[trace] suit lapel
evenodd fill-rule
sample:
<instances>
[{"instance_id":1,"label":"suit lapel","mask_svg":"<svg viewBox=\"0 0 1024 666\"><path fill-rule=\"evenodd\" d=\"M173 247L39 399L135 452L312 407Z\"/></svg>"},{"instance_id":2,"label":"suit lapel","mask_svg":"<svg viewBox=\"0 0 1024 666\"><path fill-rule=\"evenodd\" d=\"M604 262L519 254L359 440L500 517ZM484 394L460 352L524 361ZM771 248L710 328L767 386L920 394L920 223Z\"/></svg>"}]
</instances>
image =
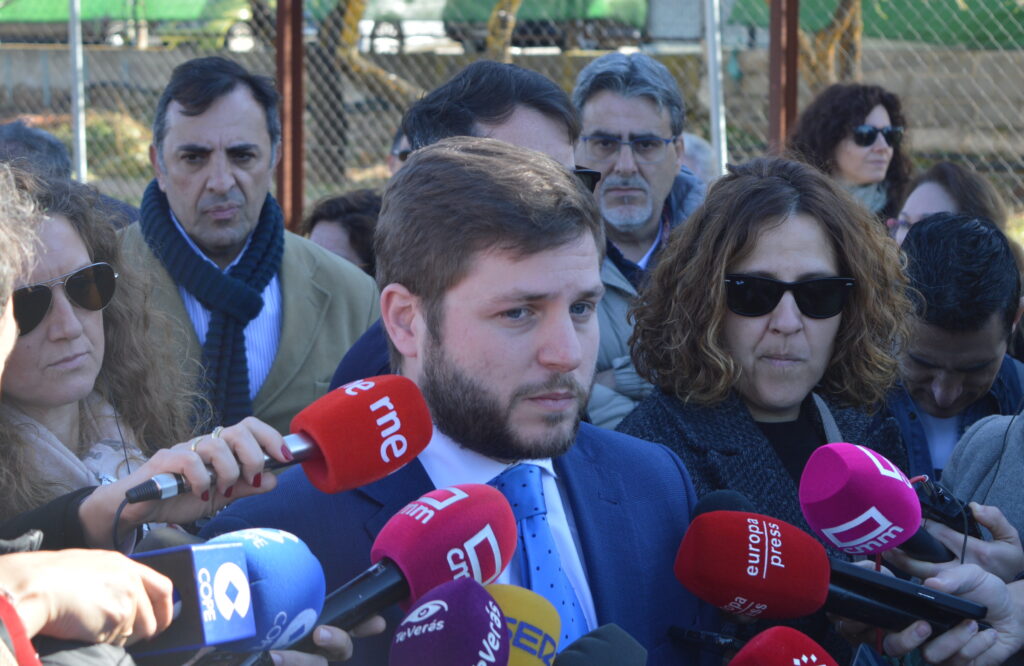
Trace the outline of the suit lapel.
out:
<instances>
[{"instance_id":1,"label":"suit lapel","mask_svg":"<svg viewBox=\"0 0 1024 666\"><path fill-rule=\"evenodd\" d=\"M634 525L624 509L627 494L623 479L611 463L601 463L595 454L601 444L595 441L589 427L583 424L579 432L576 442L569 452L554 461L555 468L562 481L577 534L580 555L585 567L599 625L618 615L621 587L617 585L623 571L622 552L633 552L637 544ZM615 547L608 547L612 541Z\"/></svg>"},{"instance_id":2,"label":"suit lapel","mask_svg":"<svg viewBox=\"0 0 1024 666\"><path fill-rule=\"evenodd\" d=\"M256 396L253 405L254 413L262 413L267 405L273 404L302 368L317 339L332 297L328 285L321 284L315 257L312 262L301 254L301 249L295 242L292 234L286 231L284 254L279 276L282 295L281 332L278 350L268 375Z\"/></svg>"},{"instance_id":3,"label":"suit lapel","mask_svg":"<svg viewBox=\"0 0 1024 666\"><path fill-rule=\"evenodd\" d=\"M383 527L400 509L413 500L434 489L434 487L419 460L413 460L408 465L376 482L362 487L356 491L362 494L380 506L379 510L368 518L364 524L369 538L373 541Z\"/></svg>"}]
</instances>

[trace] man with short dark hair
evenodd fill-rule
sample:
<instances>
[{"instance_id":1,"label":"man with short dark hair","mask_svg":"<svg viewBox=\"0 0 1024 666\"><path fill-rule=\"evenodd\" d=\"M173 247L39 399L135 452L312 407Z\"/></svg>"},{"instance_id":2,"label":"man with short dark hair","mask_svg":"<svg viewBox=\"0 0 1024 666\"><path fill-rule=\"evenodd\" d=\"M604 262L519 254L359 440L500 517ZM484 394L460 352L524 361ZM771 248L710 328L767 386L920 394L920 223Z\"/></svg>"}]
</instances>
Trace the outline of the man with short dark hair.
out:
<instances>
[{"instance_id":1,"label":"man with short dark hair","mask_svg":"<svg viewBox=\"0 0 1024 666\"><path fill-rule=\"evenodd\" d=\"M650 666L699 663L697 648L674 641L669 629L701 629L713 622L713 609L699 603L672 575L674 557L690 518L696 495L680 459L664 447L580 423L591 383L598 342L597 306L603 292L599 269L604 246L603 227L591 194L569 171L544 155L489 139L457 137L415 152L387 188L375 239L382 312L396 366L422 389L436 426L430 444L412 463L382 480L352 491L331 495L316 492L300 468L282 474L276 500L240 500L212 520L205 535L254 526L285 526L304 540L325 565L328 589L334 589L367 568L372 542L388 518L426 491L464 483L502 484L526 476L540 496L520 506L540 506L545 527L529 535L521 523L518 550L529 553L532 539L546 539L546 560L533 551L528 568L518 559L497 581L528 586L552 601L561 616L561 646L607 622L617 623L648 649ZM390 629L384 638L363 641L354 652L357 664L382 664L400 616L393 607L385 615Z\"/></svg>"},{"instance_id":2,"label":"man with short dark hair","mask_svg":"<svg viewBox=\"0 0 1024 666\"><path fill-rule=\"evenodd\" d=\"M579 72L572 99L582 118L582 134L575 149L575 164L602 172L596 193L608 239L602 274L607 293L600 312L602 340L597 365L597 378L588 411L593 423L613 429L651 389L651 385L638 375L632 363L628 341L633 331L627 313L668 238L669 232L683 222L703 201L705 186L684 164L684 140L685 107L676 81L664 65L644 54L610 53L594 60Z\"/></svg>"},{"instance_id":3,"label":"man with short dark hair","mask_svg":"<svg viewBox=\"0 0 1024 666\"><path fill-rule=\"evenodd\" d=\"M125 229L125 256L153 275L155 287L152 303L179 324L182 357L202 368L203 386L217 422L227 425L253 414L285 433L294 414L325 392L331 367L377 316L376 290L371 279L354 266L285 229L281 209L268 191L280 153L281 133L277 93L270 78L254 75L228 59L212 57L190 60L176 68L157 105L150 154L156 177L143 196L140 223Z\"/></svg>"},{"instance_id":4,"label":"man with short dark hair","mask_svg":"<svg viewBox=\"0 0 1024 666\"><path fill-rule=\"evenodd\" d=\"M400 130L414 150L448 137L459 136L489 137L544 153L569 168L573 167L573 144L579 135L580 128L577 114L565 92L544 75L515 65L488 61L477 61L464 68L447 82L425 96L407 110ZM390 368L385 330L379 320L355 343L339 364L330 384L334 388L356 379L387 373Z\"/></svg>"},{"instance_id":5,"label":"man with short dark hair","mask_svg":"<svg viewBox=\"0 0 1024 666\"><path fill-rule=\"evenodd\" d=\"M1013 253L1003 233L988 219L941 212L914 224L901 247L908 260L909 294L917 309L911 320L911 332L900 353L900 384L890 392L885 406L898 421L908 452L911 475L926 474L934 477L941 473L962 433L980 418L996 414L1013 414L1021 409L1024 398L1024 365L1006 354L1008 339L1022 316L1021 287Z\"/></svg>"}]
</instances>

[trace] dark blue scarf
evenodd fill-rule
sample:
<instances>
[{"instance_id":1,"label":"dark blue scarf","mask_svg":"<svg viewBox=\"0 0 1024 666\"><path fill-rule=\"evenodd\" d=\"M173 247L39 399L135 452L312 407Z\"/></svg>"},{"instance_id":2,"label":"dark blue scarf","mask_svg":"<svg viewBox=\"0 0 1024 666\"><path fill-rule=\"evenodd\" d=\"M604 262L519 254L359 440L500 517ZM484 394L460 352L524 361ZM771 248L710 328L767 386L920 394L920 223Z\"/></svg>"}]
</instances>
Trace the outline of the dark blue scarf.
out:
<instances>
[{"instance_id":1,"label":"dark blue scarf","mask_svg":"<svg viewBox=\"0 0 1024 666\"><path fill-rule=\"evenodd\" d=\"M242 259L226 273L196 254L173 223L167 199L154 179L145 190L140 209L140 227L146 242L178 286L183 287L212 313L203 348L206 389L216 421L226 425L233 424L252 413L244 328L263 308L262 292L273 277L279 272L283 255L284 231L282 212L274 198L268 194L257 225Z\"/></svg>"}]
</instances>

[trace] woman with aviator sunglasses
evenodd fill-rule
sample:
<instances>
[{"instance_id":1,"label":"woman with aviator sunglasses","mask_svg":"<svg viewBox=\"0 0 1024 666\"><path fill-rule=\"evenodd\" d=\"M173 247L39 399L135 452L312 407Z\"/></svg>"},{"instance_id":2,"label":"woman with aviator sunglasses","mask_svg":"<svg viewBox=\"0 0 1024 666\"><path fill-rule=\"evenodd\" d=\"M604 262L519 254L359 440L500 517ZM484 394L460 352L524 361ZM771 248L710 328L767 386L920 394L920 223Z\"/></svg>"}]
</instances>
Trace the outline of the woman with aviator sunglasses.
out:
<instances>
[{"instance_id":1,"label":"woman with aviator sunglasses","mask_svg":"<svg viewBox=\"0 0 1024 666\"><path fill-rule=\"evenodd\" d=\"M771 157L736 166L710 187L704 204L671 239L634 309L635 325L630 347L638 372L657 388L619 425L617 430L671 447L684 460L699 497L720 489L736 490L748 497L757 511L809 530L798 503L798 479L813 449L836 440L869 445L904 468L907 458L895 423L891 419L876 427L866 410L879 403L896 375L895 344L905 330L904 318L909 308L896 247L870 215L825 175L801 163ZM828 640L828 624L823 615L800 628L820 640Z\"/></svg>"},{"instance_id":2,"label":"woman with aviator sunglasses","mask_svg":"<svg viewBox=\"0 0 1024 666\"><path fill-rule=\"evenodd\" d=\"M878 86L853 83L832 85L820 93L801 113L788 140L787 149L790 156L808 163L835 179L863 205L881 220L896 216L911 168L903 140L906 123L898 96Z\"/></svg>"},{"instance_id":3,"label":"woman with aviator sunglasses","mask_svg":"<svg viewBox=\"0 0 1024 666\"><path fill-rule=\"evenodd\" d=\"M121 263L117 233L105 218L95 190L72 182L35 181L23 175L19 186L33 197L44 214L38 226L37 261L11 299L19 334L3 374L0 416L0 518L9 518L72 491L101 486L83 500L80 512L92 545L119 543L142 521L188 523L236 497L272 489L275 481L262 482L263 451L283 461L281 435L253 418L163 451L158 448L190 438L203 419L197 413L193 380L160 337L166 332L159 315L146 309L146 281ZM132 505L124 511L118 534L112 535L113 517L126 488L164 471L185 474L194 492L173 500ZM216 486L212 486L205 465L217 469Z\"/></svg>"}]
</instances>

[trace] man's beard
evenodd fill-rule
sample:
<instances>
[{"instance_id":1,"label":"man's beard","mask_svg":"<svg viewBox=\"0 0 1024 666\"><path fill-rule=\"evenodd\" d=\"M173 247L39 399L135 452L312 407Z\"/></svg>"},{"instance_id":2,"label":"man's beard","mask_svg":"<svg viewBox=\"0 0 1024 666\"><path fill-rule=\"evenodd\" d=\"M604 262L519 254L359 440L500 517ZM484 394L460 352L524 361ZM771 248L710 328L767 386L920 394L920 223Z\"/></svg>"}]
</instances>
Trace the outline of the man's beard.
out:
<instances>
[{"instance_id":1,"label":"man's beard","mask_svg":"<svg viewBox=\"0 0 1024 666\"><path fill-rule=\"evenodd\" d=\"M582 413L586 405L588 393L571 375L555 374L547 382L519 387L510 398L508 404L502 406L497 396L481 383L462 372L446 355L440 344L432 340L424 362L421 388L437 428L462 447L501 461L511 461L556 457L568 451L574 442ZM511 424L512 412L519 401L525 397L544 393L552 390L573 391L579 405L575 413L550 414L543 419L551 426L571 420L571 426L559 433L553 432L546 438L524 440L514 430Z\"/></svg>"},{"instance_id":2,"label":"man's beard","mask_svg":"<svg viewBox=\"0 0 1024 666\"><path fill-rule=\"evenodd\" d=\"M625 178L612 176L607 181L602 180L600 184L600 194L598 198L600 211L606 223L615 229L624 232L632 231L644 226L650 219L653 212L653 204L648 183L640 177ZM644 193L643 197L644 202L640 204L632 203L611 206L607 205L604 195L605 190L613 187L627 187L641 189Z\"/></svg>"}]
</instances>

